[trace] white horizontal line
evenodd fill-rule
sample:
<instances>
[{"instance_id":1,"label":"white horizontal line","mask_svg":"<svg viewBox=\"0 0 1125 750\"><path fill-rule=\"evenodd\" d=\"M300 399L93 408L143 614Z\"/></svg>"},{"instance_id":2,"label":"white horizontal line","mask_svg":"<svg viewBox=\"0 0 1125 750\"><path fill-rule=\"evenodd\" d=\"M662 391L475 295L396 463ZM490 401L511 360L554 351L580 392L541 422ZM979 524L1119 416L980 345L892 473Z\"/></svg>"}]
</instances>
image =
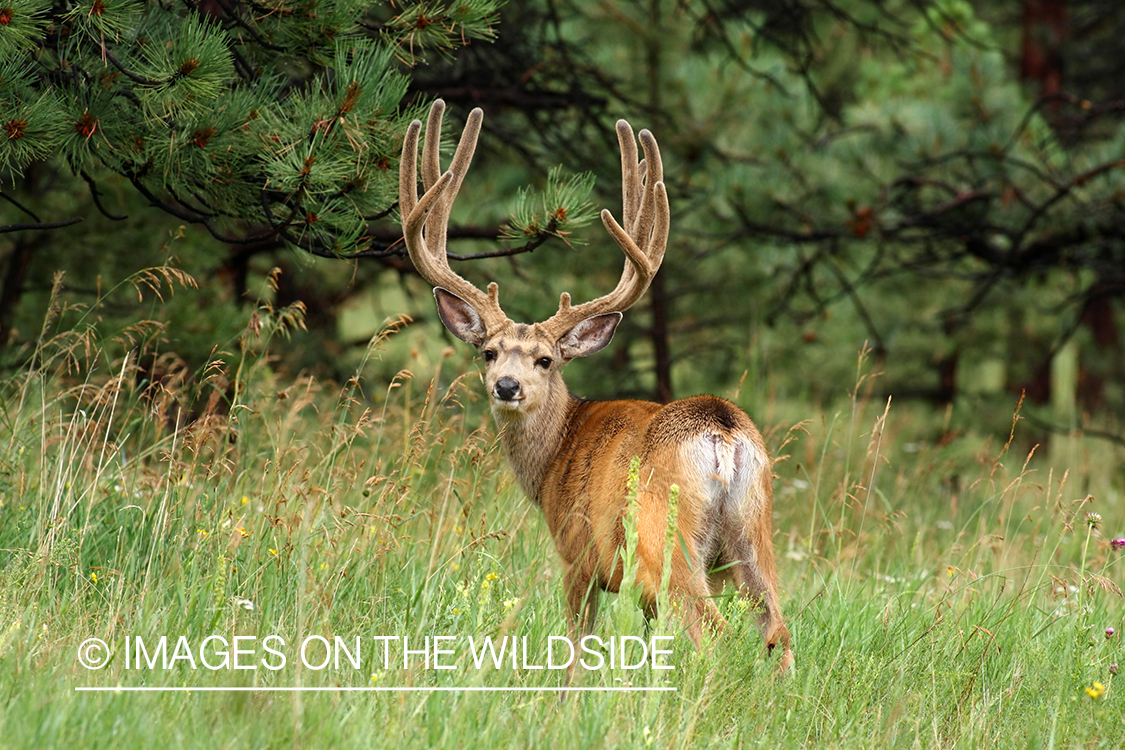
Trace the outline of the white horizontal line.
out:
<instances>
[{"instance_id":1,"label":"white horizontal line","mask_svg":"<svg viewBox=\"0 0 1125 750\"><path fill-rule=\"evenodd\" d=\"M195 687L163 686L98 686L94 687L77 686L73 689L77 692L287 692L674 692L679 689L675 687L435 687L372 687L350 686L331 687L319 686L272 686L252 687L242 686L220 687L213 686Z\"/></svg>"}]
</instances>

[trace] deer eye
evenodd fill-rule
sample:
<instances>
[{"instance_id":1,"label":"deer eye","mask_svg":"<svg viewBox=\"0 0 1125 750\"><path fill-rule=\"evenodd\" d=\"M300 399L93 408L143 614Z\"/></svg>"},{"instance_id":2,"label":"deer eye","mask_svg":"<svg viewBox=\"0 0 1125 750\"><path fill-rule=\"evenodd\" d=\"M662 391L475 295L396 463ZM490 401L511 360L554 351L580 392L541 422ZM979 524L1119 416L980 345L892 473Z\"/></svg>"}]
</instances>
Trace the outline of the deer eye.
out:
<instances>
[{"instance_id":1,"label":"deer eye","mask_svg":"<svg viewBox=\"0 0 1125 750\"><path fill-rule=\"evenodd\" d=\"M536 365L544 369L548 369L551 365L553 361L550 357L542 357L536 361Z\"/></svg>"},{"instance_id":2,"label":"deer eye","mask_svg":"<svg viewBox=\"0 0 1125 750\"><path fill-rule=\"evenodd\" d=\"M486 362L492 362L496 357L496 352L491 349L486 349L483 353L484 358Z\"/></svg>"}]
</instances>

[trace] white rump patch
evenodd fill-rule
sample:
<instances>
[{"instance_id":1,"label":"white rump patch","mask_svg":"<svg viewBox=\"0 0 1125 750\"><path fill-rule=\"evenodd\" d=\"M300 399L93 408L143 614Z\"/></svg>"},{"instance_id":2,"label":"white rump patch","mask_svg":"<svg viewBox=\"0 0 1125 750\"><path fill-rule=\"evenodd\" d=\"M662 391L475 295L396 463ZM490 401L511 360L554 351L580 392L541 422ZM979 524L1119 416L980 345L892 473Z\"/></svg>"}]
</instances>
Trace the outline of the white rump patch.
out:
<instances>
[{"instance_id":1,"label":"white rump patch","mask_svg":"<svg viewBox=\"0 0 1125 750\"><path fill-rule=\"evenodd\" d=\"M729 511L744 512L743 503L752 501L750 489L763 469L762 461L750 443L739 437L728 438L715 434L703 434L685 446L690 465L694 467L710 509L717 511L721 514Z\"/></svg>"}]
</instances>

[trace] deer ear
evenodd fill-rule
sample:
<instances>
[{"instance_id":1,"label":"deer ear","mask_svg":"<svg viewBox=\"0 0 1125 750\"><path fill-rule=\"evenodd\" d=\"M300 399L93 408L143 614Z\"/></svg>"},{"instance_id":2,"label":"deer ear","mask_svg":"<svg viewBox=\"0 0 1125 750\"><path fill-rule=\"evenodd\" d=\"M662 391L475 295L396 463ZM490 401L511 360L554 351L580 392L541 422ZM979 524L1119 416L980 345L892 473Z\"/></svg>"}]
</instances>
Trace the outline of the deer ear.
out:
<instances>
[{"instance_id":1,"label":"deer ear","mask_svg":"<svg viewBox=\"0 0 1125 750\"><path fill-rule=\"evenodd\" d=\"M586 318L577 324L561 337L559 344L561 352L568 360L577 357L584 357L599 351L610 343L616 328L623 316L620 312L612 312Z\"/></svg>"},{"instance_id":2,"label":"deer ear","mask_svg":"<svg viewBox=\"0 0 1125 750\"><path fill-rule=\"evenodd\" d=\"M481 317L471 305L460 297L440 287L434 287L434 294L437 304L439 315L446 328L458 338L475 346L482 344L486 335L485 326Z\"/></svg>"}]
</instances>

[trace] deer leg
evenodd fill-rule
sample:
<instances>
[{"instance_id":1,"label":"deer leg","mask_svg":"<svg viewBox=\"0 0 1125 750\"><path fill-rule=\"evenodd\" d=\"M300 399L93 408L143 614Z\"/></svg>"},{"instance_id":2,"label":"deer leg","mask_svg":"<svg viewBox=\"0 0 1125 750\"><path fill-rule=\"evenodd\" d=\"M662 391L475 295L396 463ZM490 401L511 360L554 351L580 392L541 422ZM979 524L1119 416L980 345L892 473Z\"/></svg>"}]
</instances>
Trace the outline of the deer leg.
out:
<instances>
[{"instance_id":1,"label":"deer leg","mask_svg":"<svg viewBox=\"0 0 1125 750\"><path fill-rule=\"evenodd\" d=\"M783 621L775 581L772 544L766 547L754 546L746 539L734 547L738 558L730 571L741 595L750 601L758 604L762 611L758 618L758 626L768 651L772 654L777 647L781 649L779 672L787 672L795 661L790 646L790 634Z\"/></svg>"},{"instance_id":2,"label":"deer leg","mask_svg":"<svg viewBox=\"0 0 1125 750\"><path fill-rule=\"evenodd\" d=\"M671 569L669 577L669 596L674 606L678 608L687 634L697 649L702 646L704 627L717 634L722 631L725 621L710 596L710 590L705 571L693 542L688 541L684 544L693 561L690 565L678 543L671 556ZM664 549L654 545L650 548L644 545L642 536L638 579L641 584L646 613L655 614L657 598L662 578L664 559ZM665 539L665 530L660 530L659 534L653 534L652 538Z\"/></svg>"},{"instance_id":3,"label":"deer leg","mask_svg":"<svg viewBox=\"0 0 1125 750\"><path fill-rule=\"evenodd\" d=\"M705 627L715 635L721 634L727 623L710 596L710 588L702 564L697 564L694 570L685 571L689 577L689 585L680 598L680 605L684 611L683 619L688 635L698 650L703 642L703 632ZM677 588L672 587L674 596ZM673 576L677 572L673 566Z\"/></svg>"},{"instance_id":4,"label":"deer leg","mask_svg":"<svg viewBox=\"0 0 1125 750\"><path fill-rule=\"evenodd\" d=\"M580 562L567 566L564 575L564 589L566 597L570 642L576 648L583 637L592 632L598 609L599 590L590 584L594 581L589 568ZM564 685L570 686L577 661L577 656L568 666Z\"/></svg>"}]
</instances>

